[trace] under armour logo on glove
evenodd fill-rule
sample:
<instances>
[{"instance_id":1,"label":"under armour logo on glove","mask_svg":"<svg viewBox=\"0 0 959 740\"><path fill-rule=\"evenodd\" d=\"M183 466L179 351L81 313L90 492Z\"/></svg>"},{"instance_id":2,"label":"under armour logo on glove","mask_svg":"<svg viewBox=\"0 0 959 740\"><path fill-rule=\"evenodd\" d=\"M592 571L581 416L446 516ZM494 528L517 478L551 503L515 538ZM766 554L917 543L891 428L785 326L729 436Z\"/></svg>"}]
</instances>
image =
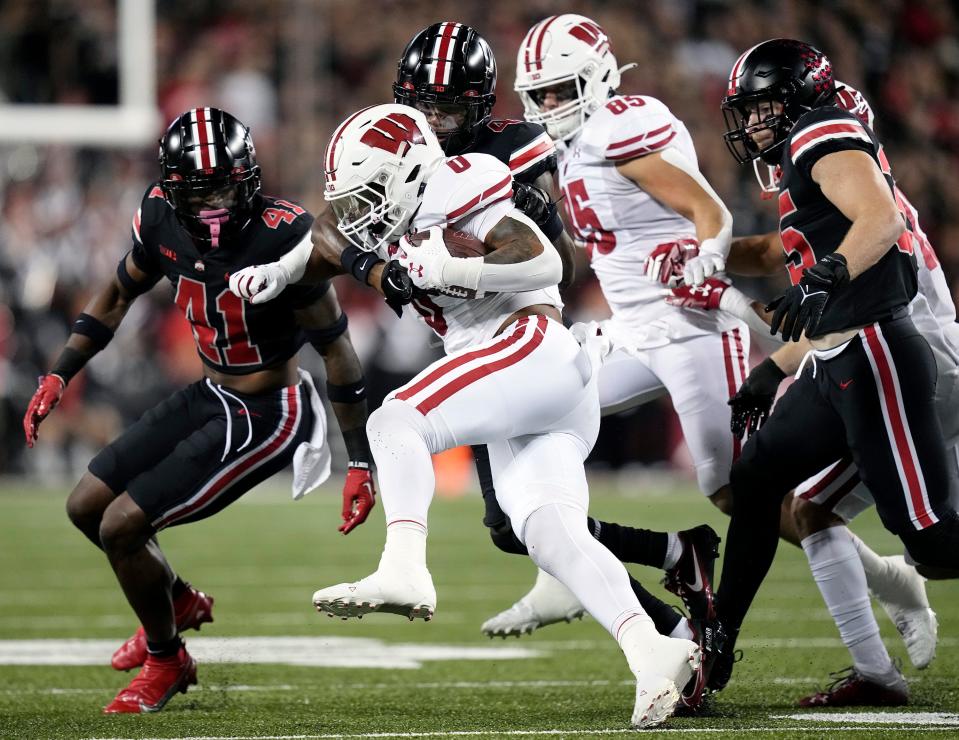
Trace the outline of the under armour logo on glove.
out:
<instances>
[{"instance_id":1,"label":"under armour logo on glove","mask_svg":"<svg viewBox=\"0 0 959 740\"><path fill-rule=\"evenodd\" d=\"M416 265L414 263L410 262L407 269L409 274L418 278L424 278L424 267L422 264Z\"/></svg>"},{"instance_id":2,"label":"under armour logo on glove","mask_svg":"<svg viewBox=\"0 0 959 740\"><path fill-rule=\"evenodd\" d=\"M446 287L443 281L443 269L446 263L453 258L450 254L443 239L443 229L437 226L429 228L429 237L414 245L405 235L400 242L401 251L406 255L399 260L407 270L415 286L424 290L440 289Z\"/></svg>"},{"instance_id":3,"label":"under armour logo on glove","mask_svg":"<svg viewBox=\"0 0 959 740\"><path fill-rule=\"evenodd\" d=\"M721 298L731 282L720 278L710 277L701 285L693 287L683 285L666 292L665 300L668 304L685 308L692 308L702 310L719 310Z\"/></svg>"}]
</instances>

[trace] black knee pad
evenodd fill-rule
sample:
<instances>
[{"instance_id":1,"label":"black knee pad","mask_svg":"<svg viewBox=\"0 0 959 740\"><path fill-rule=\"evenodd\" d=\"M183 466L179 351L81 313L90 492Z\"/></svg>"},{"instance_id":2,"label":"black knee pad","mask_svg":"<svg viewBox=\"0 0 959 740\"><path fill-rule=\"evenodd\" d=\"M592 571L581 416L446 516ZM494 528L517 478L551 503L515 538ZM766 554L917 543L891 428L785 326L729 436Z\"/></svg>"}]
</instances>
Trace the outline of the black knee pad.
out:
<instances>
[{"instance_id":1,"label":"black knee pad","mask_svg":"<svg viewBox=\"0 0 959 740\"><path fill-rule=\"evenodd\" d=\"M499 525L490 527L490 535L493 542L501 551L511 554L528 555L528 551L525 545L518 539L513 531L509 520L505 519Z\"/></svg>"},{"instance_id":2,"label":"black knee pad","mask_svg":"<svg viewBox=\"0 0 959 740\"><path fill-rule=\"evenodd\" d=\"M910 556L919 564L955 570L959 570L959 515L953 511L945 515L934 525L922 530L904 531L900 536L907 549Z\"/></svg>"}]
</instances>

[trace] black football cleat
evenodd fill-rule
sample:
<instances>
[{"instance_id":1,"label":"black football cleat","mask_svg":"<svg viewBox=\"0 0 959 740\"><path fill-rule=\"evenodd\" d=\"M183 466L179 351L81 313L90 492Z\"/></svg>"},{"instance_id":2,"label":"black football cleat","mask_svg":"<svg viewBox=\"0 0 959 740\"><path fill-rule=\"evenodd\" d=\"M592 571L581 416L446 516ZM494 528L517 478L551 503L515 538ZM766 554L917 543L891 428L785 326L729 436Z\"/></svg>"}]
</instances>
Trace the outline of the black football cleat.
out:
<instances>
[{"instance_id":1,"label":"black football cleat","mask_svg":"<svg viewBox=\"0 0 959 740\"><path fill-rule=\"evenodd\" d=\"M701 666L682 690L676 712L677 716L689 716L702 713L705 708L705 701L708 693L707 688L707 682L713 665L718 655L725 643L725 634L721 624L715 620L707 622L699 620L688 620L694 635L693 640L699 644L702 656Z\"/></svg>"},{"instance_id":2,"label":"black football cleat","mask_svg":"<svg viewBox=\"0 0 959 740\"><path fill-rule=\"evenodd\" d=\"M683 547L683 552L675 566L666 570L663 584L665 588L682 599L692 619L696 621L707 622L715 621L716 617L713 589L713 580L716 560L718 559L720 538L710 526L704 524L691 529L677 532Z\"/></svg>"}]
</instances>

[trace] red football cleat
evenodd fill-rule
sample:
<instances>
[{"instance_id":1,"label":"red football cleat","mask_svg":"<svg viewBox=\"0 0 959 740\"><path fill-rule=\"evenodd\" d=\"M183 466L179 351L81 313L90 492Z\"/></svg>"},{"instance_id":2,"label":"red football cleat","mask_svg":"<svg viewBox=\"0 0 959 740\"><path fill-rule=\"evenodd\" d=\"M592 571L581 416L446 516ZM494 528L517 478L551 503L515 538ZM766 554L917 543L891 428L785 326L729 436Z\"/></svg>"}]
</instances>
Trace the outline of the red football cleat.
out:
<instances>
[{"instance_id":1,"label":"red football cleat","mask_svg":"<svg viewBox=\"0 0 959 740\"><path fill-rule=\"evenodd\" d=\"M175 656L163 658L148 655L139 673L125 689L121 690L112 702L103 709L103 714L120 713L139 713L160 711L176 693L185 693L189 685L197 683L196 663L183 646Z\"/></svg>"},{"instance_id":2,"label":"red football cleat","mask_svg":"<svg viewBox=\"0 0 959 740\"><path fill-rule=\"evenodd\" d=\"M201 625L206 622L213 622L212 610L214 598L188 585L187 590L174 601L174 606L177 629L178 633L190 629L199 630ZM147 645L144 628L140 626L133 635L124 642L114 653L111 660L112 667L117 670L126 671L143 665L147 657Z\"/></svg>"},{"instance_id":3,"label":"red football cleat","mask_svg":"<svg viewBox=\"0 0 959 740\"><path fill-rule=\"evenodd\" d=\"M801 698L798 703L803 708L831 706L837 707L846 706L900 706L908 704L909 698L908 688L903 680L901 687L889 687L874 682L861 675L851 667L843 671L832 674L835 679L826 690Z\"/></svg>"}]
</instances>

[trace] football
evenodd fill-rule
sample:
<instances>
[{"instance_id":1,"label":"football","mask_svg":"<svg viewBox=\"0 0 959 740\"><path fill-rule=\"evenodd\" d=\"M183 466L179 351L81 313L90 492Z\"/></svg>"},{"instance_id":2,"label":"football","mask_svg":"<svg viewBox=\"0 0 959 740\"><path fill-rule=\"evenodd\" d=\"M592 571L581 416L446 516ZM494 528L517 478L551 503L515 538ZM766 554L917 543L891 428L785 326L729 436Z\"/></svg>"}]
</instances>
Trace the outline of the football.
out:
<instances>
[{"instance_id":1,"label":"football","mask_svg":"<svg viewBox=\"0 0 959 740\"><path fill-rule=\"evenodd\" d=\"M443 239L448 251L452 256L460 258L481 257L486 255L490 251L483 242L464 232L448 228L443 230ZM409 238L412 244L417 245L427 238L429 234L428 229L413 234Z\"/></svg>"}]
</instances>

